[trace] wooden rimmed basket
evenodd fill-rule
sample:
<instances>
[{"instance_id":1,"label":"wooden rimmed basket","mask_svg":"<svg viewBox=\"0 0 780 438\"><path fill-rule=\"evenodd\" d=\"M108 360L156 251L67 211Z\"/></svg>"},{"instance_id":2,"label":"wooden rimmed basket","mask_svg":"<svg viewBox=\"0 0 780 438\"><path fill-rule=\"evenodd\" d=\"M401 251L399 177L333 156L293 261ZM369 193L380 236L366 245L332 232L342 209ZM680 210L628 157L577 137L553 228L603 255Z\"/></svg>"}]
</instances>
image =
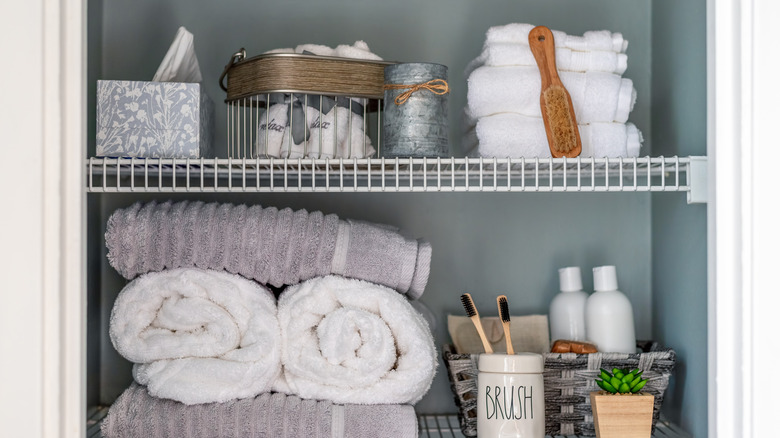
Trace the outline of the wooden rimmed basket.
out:
<instances>
[{"instance_id":1,"label":"wooden rimmed basket","mask_svg":"<svg viewBox=\"0 0 780 438\"><path fill-rule=\"evenodd\" d=\"M596 436L590 400L590 393L599 389L594 382L601 368L637 368L644 371L643 376L649 380L642 391L654 395L653 418L653 428L658 420L665 392L676 361L676 355L673 350L660 348L655 342L640 342L639 346L643 352L634 354L610 353L577 354L573 353L544 353L545 419L546 435L573 435ZM463 435L471 437L477 436L477 366L479 354L456 354L453 345L444 345L443 356L458 412L459 421Z\"/></svg>"},{"instance_id":2,"label":"wooden rimmed basket","mask_svg":"<svg viewBox=\"0 0 780 438\"><path fill-rule=\"evenodd\" d=\"M291 53L280 53L264 54L248 58L243 48L232 56L220 77L220 86L227 94L226 102L233 101L266 93L297 93L383 99L384 68L395 62L369 60Z\"/></svg>"},{"instance_id":3,"label":"wooden rimmed basket","mask_svg":"<svg viewBox=\"0 0 780 438\"><path fill-rule=\"evenodd\" d=\"M247 58L245 49L240 50L232 55L219 79L220 87L226 92L227 152L230 158L365 158L377 153L381 145L381 118L380 113L384 95L384 68L392 62L292 53L270 53ZM280 104L287 105L282 112Z\"/></svg>"}]
</instances>

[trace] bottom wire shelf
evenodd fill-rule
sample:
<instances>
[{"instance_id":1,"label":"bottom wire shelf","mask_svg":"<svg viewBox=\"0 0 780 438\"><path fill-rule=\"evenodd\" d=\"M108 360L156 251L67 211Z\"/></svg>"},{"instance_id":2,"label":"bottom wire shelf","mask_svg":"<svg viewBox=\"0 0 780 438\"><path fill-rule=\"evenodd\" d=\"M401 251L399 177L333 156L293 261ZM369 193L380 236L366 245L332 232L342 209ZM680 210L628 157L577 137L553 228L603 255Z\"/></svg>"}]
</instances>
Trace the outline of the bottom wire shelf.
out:
<instances>
[{"instance_id":1,"label":"bottom wire shelf","mask_svg":"<svg viewBox=\"0 0 780 438\"><path fill-rule=\"evenodd\" d=\"M460 429L457 416L453 414L439 415L432 415L424 414L418 416L419 434L419 438L465 438ZM657 423L655 432L652 438L691 438L692 436L677 426L661 418ZM551 438L571 438L580 437L579 435L556 435Z\"/></svg>"},{"instance_id":2,"label":"bottom wire shelf","mask_svg":"<svg viewBox=\"0 0 780 438\"><path fill-rule=\"evenodd\" d=\"M439 415L423 414L418 416L419 434L419 438L465 438L460 429L458 419L455 414L445 414ZM87 421L87 438L104 438L100 431L100 425L102 421L108 413L108 407L99 407L91 409ZM690 438L692 436L677 426L667 421L662 418L658 423L653 438ZM566 436L555 436L551 438L573 438L579 436L573 435Z\"/></svg>"}]
</instances>

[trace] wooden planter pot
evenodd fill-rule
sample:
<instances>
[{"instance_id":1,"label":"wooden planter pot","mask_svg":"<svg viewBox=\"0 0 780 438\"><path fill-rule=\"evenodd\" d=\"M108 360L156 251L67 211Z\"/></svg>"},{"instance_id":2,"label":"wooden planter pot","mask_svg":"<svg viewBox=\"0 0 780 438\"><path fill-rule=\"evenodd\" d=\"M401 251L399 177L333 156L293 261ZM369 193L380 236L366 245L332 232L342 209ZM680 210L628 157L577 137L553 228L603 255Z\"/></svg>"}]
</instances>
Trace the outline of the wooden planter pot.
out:
<instances>
[{"instance_id":1,"label":"wooden planter pot","mask_svg":"<svg viewBox=\"0 0 780 438\"><path fill-rule=\"evenodd\" d=\"M604 391L590 392L590 396L595 428L597 438L651 438L654 396L646 393L628 394L611 394Z\"/></svg>"}]
</instances>

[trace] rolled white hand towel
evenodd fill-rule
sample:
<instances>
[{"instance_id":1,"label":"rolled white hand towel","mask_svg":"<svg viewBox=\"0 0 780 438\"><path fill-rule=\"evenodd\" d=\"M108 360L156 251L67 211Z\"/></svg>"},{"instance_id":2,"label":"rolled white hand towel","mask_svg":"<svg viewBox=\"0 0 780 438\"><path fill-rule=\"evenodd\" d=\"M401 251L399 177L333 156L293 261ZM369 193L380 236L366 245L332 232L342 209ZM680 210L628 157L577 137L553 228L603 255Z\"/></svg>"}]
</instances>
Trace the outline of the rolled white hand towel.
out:
<instances>
[{"instance_id":1,"label":"rolled white hand towel","mask_svg":"<svg viewBox=\"0 0 780 438\"><path fill-rule=\"evenodd\" d=\"M464 150L470 151L468 155L486 157L512 158L527 157L551 157L543 120L510 113L504 113L478 119L474 128L464 136ZM638 157L642 140L641 133L633 123L594 123L578 126L582 143L582 151L579 157Z\"/></svg>"},{"instance_id":2,"label":"rolled white hand towel","mask_svg":"<svg viewBox=\"0 0 780 438\"><path fill-rule=\"evenodd\" d=\"M148 386L150 394L188 404L219 402L255 396L270 389L280 372L280 333L273 294L256 282L226 272L184 268L146 274L129 283L118 295L111 314L109 331L112 342L122 356L135 363L133 374L138 383Z\"/></svg>"},{"instance_id":3,"label":"rolled white hand towel","mask_svg":"<svg viewBox=\"0 0 780 438\"><path fill-rule=\"evenodd\" d=\"M302 54L307 52L311 54L325 56L336 56L335 51L333 48L324 45L314 44L302 44L297 46L294 50L295 53Z\"/></svg>"},{"instance_id":4,"label":"rolled white hand towel","mask_svg":"<svg viewBox=\"0 0 780 438\"><path fill-rule=\"evenodd\" d=\"M380 61L383 59L372 52L364 41L359 40L352 45L343 44L332 48L324 45L314 44L303 44L299 45L294 48L280 48L267 51L265 54L282 53L286 53L311 54L323 56L329 56Z\"/></svg>"},{"instance_id":5,"label":"rolled white hand towel","mask_svg":"<svg viewBox=\"0 0 780 438\"><path fill-rule=\"evenodd\" d=\"M556 48L563 47L578 51L592 51L596 50L623 53L627 50L628 43L623 37L621 33L614 33L607 30L585 32L582 36L568 35L561 31L553 30L554 39ZM486 34L486 44L495 43L523 43L527 44L529 32L535 27L535 25L523 23L513 23L489 28Z\"/></svg>"},{"instance_id":6,"label":"rolled white hand towel","mask_svg":"<svg viewBox=\"0 0 780 438\"><path fill-rule=\"evenodd\" d=\"M290 104L275 104L269 106L267 113L265 112L259 117L255 153L250 155L251 159L257 156L263 157L292 158L297 154L296 158L302 156L304 145L303 141L298 145L294 144L290 136L289 122Z\"/></svg>"},{"instance_id":7,"label":"rolled white hand towel","mask_svg":"<svg viewBox=\"0 0 780 438\"><path fill-rule=\"evenodd\" d=\"M483 66L475 70L468 78L467 100L469 110L474 118L478 118L504 112L513 112L528 116L541 118L540 100L541 90L541 80L538 68L525 66L501 67L493 67ZM625 123L636 101L636 91L631 80L613 74L601 72L560 72L560 77L571 97L578 124L585 124L597 122L610 122Z\"/></svg>"},{"instance_id":8,"label":"rolled white hand towel","mask_svg":"<svg viewBox=\"0 0 780 438\"><path fill-rule=\"evenodd\" d=\"M589 51L585 52L575 51L564 47L555 50L556 66L559 71L572 71L577 72L598 71L622 75L627 67L627 55L610 51ZM465 71L466 77L477 68L483 66L538 66L528 44L498 42L486 44L479 56L470 62Z\"/></svg>"},{"instance_id":9,"label":"rolled white hand towel","mask_svg":"<svg viewBox=\"0 0 780 438\"><path fill-rule=\"evenodd\" d=\"M363 158L371 156L375 153L371 140L364 132L364 118L344 106L336 106L321 114L318 101L306 102L313 106L300 104L304 113L293 110L292 124L297 125L301 132L291 138L290 117L290 103L270 105L266 116L264 111L259 118L259 126L257 132L256 153L252 156L284 158ZM364 99L353 99L355 109L366 103ZM305 134L303 127L307 127Z\"/></svg>"},{"instance_id":10,"label":"rolled white hand towel","mask_svg":"<svg viewBox=\"0 0 780 438\"><path fill-rule=\"evenodd\" d=\"M356 41L353 45L338 45L334 50L334 55L340 57L381 61L382 58L372 52L364 41Z\"/></svg>"},{"instance_id":11,"label":"rolled white hand towel","mask_svg":"<svg viewBox=\"0 0 780 438\"><path fill-rule=\"evenodd\" d=\"M381 404L415 403L420 400L430 387L438 362L432 334L423 316L412 307L407 300L390 289L367 282L334 276L313 279L286 289L278 300L278 314L282 335L282 354L283 372L275 387L277 391L294 394L304 398L330 400L336 403Z\"/></svg>"},{"instance_id":12,"label":"rolled white hand towel","mask_svg":"<svg viewBox=\"0 0 780 438\"><path fill-rule=\"evenodd\" d=\"M364 118L348 108L337 106L327 113L320 114L319 108L307 107L307 118L309 122L310 136L307 142L307 156L313 158L365 158L374 155L375 151L370 138L364 132ZM365 98L358 103L366 104ZM334 141L337 146L334 151Z\"/></svg>"}]
</instances>

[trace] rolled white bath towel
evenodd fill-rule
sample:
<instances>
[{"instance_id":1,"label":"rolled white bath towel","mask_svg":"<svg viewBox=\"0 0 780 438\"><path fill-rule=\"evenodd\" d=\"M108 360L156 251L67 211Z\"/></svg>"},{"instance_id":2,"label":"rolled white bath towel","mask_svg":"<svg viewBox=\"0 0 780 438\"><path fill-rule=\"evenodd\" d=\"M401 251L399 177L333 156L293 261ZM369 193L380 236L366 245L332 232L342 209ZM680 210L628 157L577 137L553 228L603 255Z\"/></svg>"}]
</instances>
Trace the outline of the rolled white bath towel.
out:
<instances>
[{"instance_id":1,"label":"rolled white bath towel","mask_svg":"<svg viewBox=\"0 0 780 438\"><path fill-rule=\"evenodd\" d=\"M567 48L578 51L611 51L620 53L624 53L627 49L628 43L623 37L621 33L614 33L607 30L585 32L582 36L568 35L562 31L552 30L556 48L561 47ZM535 25L523 23L512 23L506 25L490 27L486 34L486 44L495 43L523 43L527 44L529 32L535 27Z\"/></svg>"},{"instance_id":2,"label":"rolled white bath towel","mask_svg":"<svg viewBox=\"0 0 780 438\"><path fill-rule=\"evenodd\" d=\"M478 119L476 126L469 130L464 137L464 149L472 156L509 158L530 157L551 157L543 120L511 113L504 113ZM629 122L624 124L620 123L595 123L578 126L582 144L582 151L579 157L637 157L642 143L641 133L634 124Z\"/></svg>"},{"instance_id":3,"label":"rolled white bath towel","mask_svg":"<svg viewBox=\"0 0 780 438\"><path fill-rule=\"evenodd\" d=\"M153 396L171 399L187 404L218 402L250 397L269 390L280 372L280 333L273 294L256 282L225 272L186 268L146 274L129 283L117 297L110 318L110 337L114 346L123 357L136 363L133 372L136 382L147 386Z\"/></svg>"},{"instance_id":4,"label":"rolled white bath towel","mask_svg":"<svg viewBox=\"0 0 780 438\"><path fill-rule=\"evenodd\" d=\"M556 66L559 71L572 71L577 72L598 71L622 75L627 67L627 55L623 53L618 53L611 51L593 51L581 52L562 47L555 50ZM499 42L485 45L480 55L469 63L465 72L466 77L477 68L483 66L538 66L528 44L514 43L503 43Z\"/></svg>"},{"instance_id":5,"label":"rolled white bath towel","mask_svg":"<svg viewBox=\"0 0 780 438\"><path fill-rule=\"evenodd\" d=\"M283 373L274 388L278 391L297 395L303 398L330 400L336 403L377 404L415 403L420 400L430 387L438 362L432 334L422 315L412 307L406 299L387 288L362 281L333 276L313 279L286 289L278 300L278 314L282 335L282 355Z\"/></svg>"},{"instance_id":6,"label":"rolled white bath towel","mask_svg":"<svg viewBox=\"0 0 780 438\"><path fill-rule=\"evenodd\" d=\"M538 68L525 66L501 67L492 67L484 66L475 70L468 78L467 100L469 112L473 118L478 118L504 112L513 112L528 116L541 118L540 100L541 90L541 80ZM614 74L599 72L560 72L560 78L571 97L578 124L585 124L599 122L612 122L623 123L627 121L636 99L636 91L631 80Z\"/></svg>"}]
</instances>

